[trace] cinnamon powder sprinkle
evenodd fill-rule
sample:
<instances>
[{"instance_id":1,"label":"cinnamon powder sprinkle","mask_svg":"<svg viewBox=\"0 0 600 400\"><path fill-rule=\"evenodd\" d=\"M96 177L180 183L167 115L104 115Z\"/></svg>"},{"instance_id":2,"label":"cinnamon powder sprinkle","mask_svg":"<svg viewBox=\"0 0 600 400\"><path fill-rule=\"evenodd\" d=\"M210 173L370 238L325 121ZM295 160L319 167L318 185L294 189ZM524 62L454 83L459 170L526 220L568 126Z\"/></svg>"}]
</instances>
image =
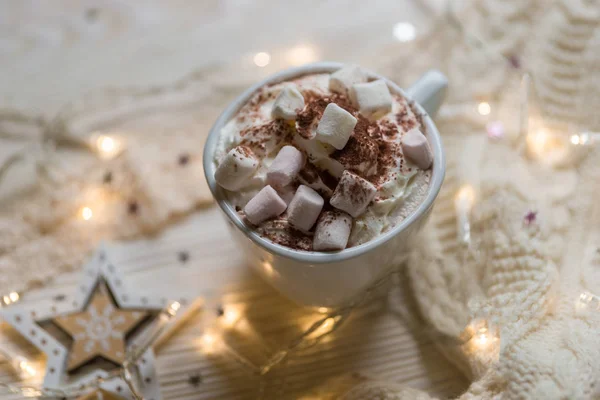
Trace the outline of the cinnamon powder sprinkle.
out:
<instances>
[{"instance_id":1,"label":"cinnamon powder sprinkle","mask_svg":"<svg viewBox=\"0 0 600 400\"><path fill-rule=\"evenodd\" d=\"M273 242L292 249L310 251L312 248L312 234L307 234L293 228L281 217L277 218L277 219L265 222L258 228L258 232L264 237L272 241Z\"/></svg>"}]
</instances>

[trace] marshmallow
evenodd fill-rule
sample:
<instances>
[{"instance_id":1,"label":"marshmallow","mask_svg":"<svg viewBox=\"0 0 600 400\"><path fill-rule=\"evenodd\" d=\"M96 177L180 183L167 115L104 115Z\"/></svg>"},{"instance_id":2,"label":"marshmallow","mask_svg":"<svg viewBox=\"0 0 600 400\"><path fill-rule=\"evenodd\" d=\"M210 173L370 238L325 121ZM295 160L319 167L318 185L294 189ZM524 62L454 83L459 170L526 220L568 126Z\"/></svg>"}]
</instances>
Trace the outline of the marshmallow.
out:
<instances>
[{"instance_id":1,"label":"marshmallow","mask_svg":"<svg viewBox=\"0 0 600 400\"><path fill-rule=\"evenodd\" d=\"M364 213L367 207L377 193L377 189L373 184L357 175L346 170L343 174L330 200L330 204L336 208L346 212L355 218Z\"/></svg>"},{"instance_id":2,"label":"marshmallow","mask_svg":"<svg viewBox=\"0 0 600 400\"><path fill-rule=\"evenodd\" d=\"M324 200L316 191L309 187L304 185L300 185L297 190L287 210L288 222L294 227L302 231L308 232L317 220L324 204Z\"/></svg>"},{"instance_id":3,"label":"marshmallow","mask_svg":"<svg viewBox=\"0 0 600 400\"><path fill-rule=\"evenodd\" d=\"M421 169L424 170L428 169L431 165L433 161L433 156L432 151L426 137L422 134L418 128L413 128L405 134L402 138L401 144L404 155Z\"/></svg>"},{"instance_id":4,"label":"marshmallow","mask_svg":"<svg viewBox=\"0 0 600 400\"><path fill-rule=\"evenodd\" d=\"M336 92L342 94L346 94L354 84L359 83L367 82L367 77L363 70L358 65L348 65L331 74L329 81L329 88L332 92Z\"/></svg>"},{"instance_id":5,"label":"marshmallow","mask_svg":"<svg viewBox=\"0 0 600 400\"><path fill-rule=\"evenodd\" d=\"M279 152L270 166L267 173L266 178L267 184L281 188L291 183L303 167L305 162L304 155L293 146L287 145L282 148Z\"/></svg>"},{"instance_id":6,"label":"marshmallow","mask_svg":"<svg viewBox=\"0 0 600 400\"><path fill-rule=\"evenodd\" d=\"M274 119L295 120L298 111L304 109L304 100L303 96L294 84L288 84L281 90L274 103L272 110L272 116Z\"/></svg>"},{"instance_id":7,"label":"marshmallow","mask_svg":"<svg viewBox=\"0 0 600 400\"><path fill-rule=\"evenodd\" d=\"M286 210L287 206L285 202L271 186L267 185L252 198L246 205L243 210L247 219L253 224L257 225L269 219L277 216L281 214Z\"/></svg>"},{"instance_id":8,"label":"marshmallow","mask_svg":"<svg viewBox=\"0 0 600 400\"><path fill-rule=\"evenodd\" d=\"M352 134L357 121L357 119L348 112L334 103L330 103L326 107L317 127L316 133L316 137L319 141L327 143L339 150L343 149Z\"/></svg>"},{"instance_id":9,"label":"marshmallow","mask_svg":"<svg viewBox=\"0 0 600 400\"><path fill-rule=\"evenodd\" d=\"M259 161L251 150L245 146L237 146L226 154L222 159L215 172L214 176L217 183L222 187L231 191L235 191L240 189L249 183L251 177L259 166Z\"/></svg>"},{"instance_id":10,"label":"marshmallow","mask_svg":"<svg viewBox=\"0 0 600 400\"><path fill-rule=\"evenodd\" d=\"M362 114L367 115L384 114L391 111L393 100L388 87L384 80L378 80L372 82L355 84L352 86L351 95L352 100L354 101Z\"/></svg>"},{"instance_id":11,"label":"marshmallow","mask_svg":"<svg viewBox=\"0 0 600 400\"><path fill-rule=\"evenodd\" d=\"M352 219L348 214L337 211L326 211L320 217L315 230L315 234L313 240L313 250L318 251L342 250L346 248L350 234L352 225Z\"/></svg>"}]
</instances>

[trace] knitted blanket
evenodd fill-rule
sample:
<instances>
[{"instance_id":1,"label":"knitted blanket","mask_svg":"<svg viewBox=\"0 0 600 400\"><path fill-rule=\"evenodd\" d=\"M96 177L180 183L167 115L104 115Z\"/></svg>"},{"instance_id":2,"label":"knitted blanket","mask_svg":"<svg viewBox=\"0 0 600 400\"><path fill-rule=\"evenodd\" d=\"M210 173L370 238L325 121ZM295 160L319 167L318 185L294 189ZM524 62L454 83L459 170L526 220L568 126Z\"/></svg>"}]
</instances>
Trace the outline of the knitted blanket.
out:
<instances>
[{"instance_id":1,"label":"knitted blanket","mask_svg":"<svg viewBox=\"0 0 600 400\"><path fill-rule=\"evenodd\" d=\"M381 71L401 82L410 82L415 74L431 66L443 69L451 83L448 100L436 121L444 139L448 161L447 177L432 219L408 264L412 288L423 317L434 330L436 343L474 382L461 399L600 399L600 310L596 294L600 294L599 239L600 208L594 200L598 187L600 153L594 148L583 150L569 135L600 129L595 111L598 106L598 78L595 56L599 36L600 4L594 1L485 1L471 1L459 17L463 29L439 28L409 46L402 45L388 52L388 59ZM430 398L424 393L383 383L365 382L348 391L343 399L401 399ZM476 189L471 219L471 245L466 249L458 239L455 202L462 184ZM496 332L479 343L468 335L473 325L483 321ZM531 71L532 81L527 108L522 110L523 88L519 86L524 71ZM478 103L484 101L491 105L491 114L484 116L477 112ZM492 127L501 125L505 133L499 139ZM524 111L527 122L524 130L520 120Z\"/></svg>"}]
</instances>

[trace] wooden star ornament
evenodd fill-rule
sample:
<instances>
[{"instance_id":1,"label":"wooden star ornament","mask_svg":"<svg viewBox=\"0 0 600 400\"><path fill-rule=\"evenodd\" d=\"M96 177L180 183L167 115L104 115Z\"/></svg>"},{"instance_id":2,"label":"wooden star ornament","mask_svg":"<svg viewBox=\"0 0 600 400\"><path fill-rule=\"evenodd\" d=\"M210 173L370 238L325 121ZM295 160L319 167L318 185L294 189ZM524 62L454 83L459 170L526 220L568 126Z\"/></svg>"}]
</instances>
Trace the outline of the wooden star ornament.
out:
<instances>
[{"instance_id":1,"label":"wooden star ornament","mask_svg":"<svg viewBox=\"0 0 600 400\"><path fill-rule=\"evenodd\" d=\"M100 285L95 291L90 302L83 311L57 317L53 321L73 338L74 342L69 353L68 370L73 371L96 357L102 357L120 366L125 362L126 335L151 314L147 312L122 310L117 308L110 298L104 285Z\"/></svg>"},{"instance_id":2,"label":"wooden star ornament","mask_svg":"<svg viewBox=\"0 0 600 400\"><path fill-rule=\"evenodd\" d=\"M129 348L141 342L158 322L157 316L170 304L164 296L135 294L126 288L119 269L111 259L109 248L102 244L83 269L84 278L80 282L73 296L66 296L62 302L44 302L28 307L23 303L0 309L0 317L47 355L47 363L43 386L49 389L68 390L82 387L95 381L99 378L104 379L123 365ZM153 347L145 351L135 366L141 384L136 387L145 400L160 400L161 396L154 361ZM135 398L122 378L114 378L105 380L86 397L79 399L126 400ZM157 346L167 339L185 318L197 310L201 304L200 298L193 302L186 299L180 299L180 309L176 317L167 322L167 328L153 345Z\"/></svg>"}]
</instances>

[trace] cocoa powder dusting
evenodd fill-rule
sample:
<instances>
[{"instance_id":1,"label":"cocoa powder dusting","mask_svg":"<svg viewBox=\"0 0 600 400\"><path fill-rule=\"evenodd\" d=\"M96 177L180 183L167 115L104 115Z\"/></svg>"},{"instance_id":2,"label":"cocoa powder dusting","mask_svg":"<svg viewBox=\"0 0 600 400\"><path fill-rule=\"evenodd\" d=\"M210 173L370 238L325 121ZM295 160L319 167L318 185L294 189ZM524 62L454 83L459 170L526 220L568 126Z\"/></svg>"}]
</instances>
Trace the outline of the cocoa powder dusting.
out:
<instances>
[{"instance_id":1,"label":"cocoa powder dusting","mask_svg":"<svg viewBox=\"0 0 600 400\"><path fill-rule=\"evenodd\" d=\"M292 249L308 251L312 250L312 235L304 233L291 227L283 217L278 217L280 218L264 223L258 230L260 234L273 242Z\"/></svg>"},{"instance_id":2,"label":"cocoa powder dusting","mask_svg":"<svg viewBox=\"0 0 600 400\"><path fill-rule=\"evenodd\" d=\"M307 162L294 183L314 184L326 201L317 223L329 225L343 213L329 204L329 197L335 191L357 204L363 203L373 189L364 180L378 187L387 180L395 169L399 167L402 172L406 166L398 139L401 134L418 126L425 134L424 116L416 110L414 103L408 102L401 96L394 94L394 98L401 106L396 114L377 120L372 120L360 114L347 96L335 93L327 94L312 90L303 90L305 106L297 115L295 126L281 120L272 120L261 125L249 126L241 131L241 154L247 157L255 155L260 158L266 156L267 148L277 148L286 143L293 143L296 131L303 139L313 139L314 133L327 105L333 102L357 118L357 124L345 147L332 153L330 157L340 163L347 170L362 179L343 180L341 185L340 180L311 162ZM292 249L312 251L312 233L306 233L296 230L288 224L286 217L283 215L275 219L264 223L257 229L260 234L273 242ZM258 120L262 119L261 106L276 95L266 87L258 90L252 98L242 109L239 114L249 122L256 124ZM322 193L328 189L330 193Z\"/></svg>"},{"instance_id":3,"label":"cocoa powder dusting","mask_svg":"<svg viewBox=\"0 0 600 400\"><path fill-rule=\"evenodd\" d=\"M366 118L359 116L359 120L355 128L354 133L349 139L345 147L341 150L335 151L330 157L341 163L346 169L359 175L365 177L372 175L377 172L377 163L379 150L376 139L372 137L368 134L369 122ZM379 129L377 126L377 131L379 134Z\"/></svg>"},{"instance_id":4,"label":"cocoa powder dusting","mask_svg":"<svg viewBox=\"0 0 600 400\"><path fill-rule=\"evenodd\" d=\"M252 126L244 129L240 132L241 140L240 145L247 146L248 148L259 156L265 156L266 143L272 141L276 145L284 141L288 142L292 140L294 133L294 129L287 122L280 120L273 120L268 123L256 126Z\"/></svg>"}]
</instances>

